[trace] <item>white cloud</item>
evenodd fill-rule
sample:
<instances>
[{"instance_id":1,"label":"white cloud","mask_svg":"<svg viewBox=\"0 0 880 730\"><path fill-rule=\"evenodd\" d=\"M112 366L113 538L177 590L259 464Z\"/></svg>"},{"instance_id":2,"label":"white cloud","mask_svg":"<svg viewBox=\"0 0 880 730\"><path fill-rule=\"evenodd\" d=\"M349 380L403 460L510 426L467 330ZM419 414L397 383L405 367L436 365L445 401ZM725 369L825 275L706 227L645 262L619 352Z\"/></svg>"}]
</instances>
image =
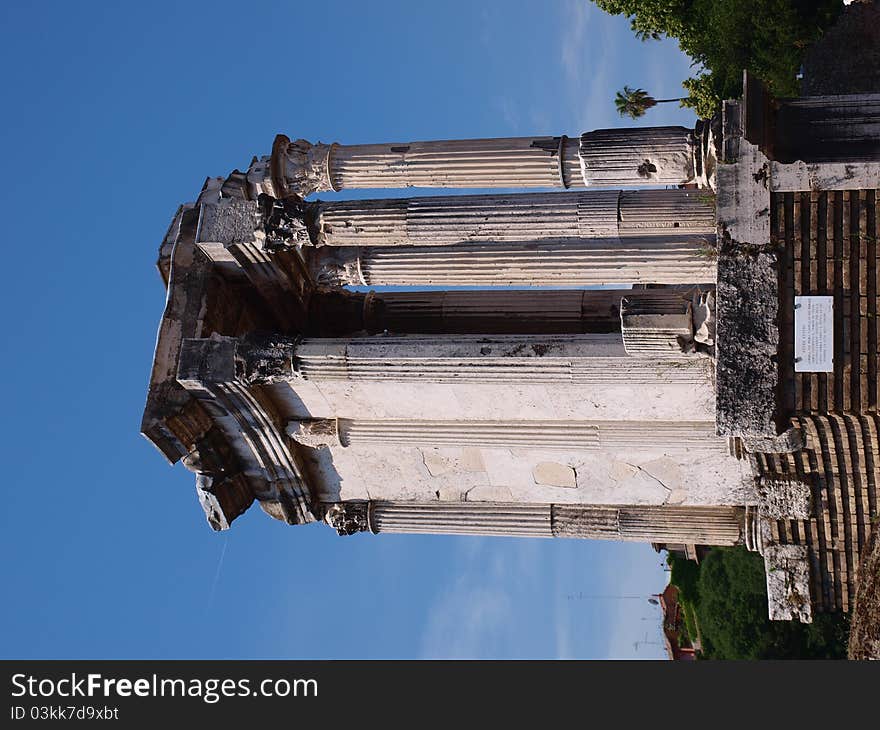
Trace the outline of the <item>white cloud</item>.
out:
<instances>
[{"instance_id":1,"label":"white cloud","mask_svg":"<svg viewBox=\"0 0 880 730\"><path fill-rule=\"evenodd\" d=\"M531 590L538 582L540 566L539 556L540 546L531 540L502 541L497 538L469 538L455 541L456 577L448 589L443 590L426 616L421 655L426 658L488 658L507 655L510 647L522 644L517 640L522 618L517 605L517 595Z\"/></svg>"},{"instance_id":2,"label":"white cloud","mask_svg":"<svg viewBox=\"0 0 880 730\"><path fill-rule=\"evenodd\" d=\"M609 560L607 583L613 585L613 592L617 595L638 597L616 600L614 615L609 621L603 633L605 640L605 656L614 659L639 658L643 659L662 658L666 656L662 641L660 614L659 608L647 602L650 594L660 592L665 585L665 577L660 566L663 558L646 545L627 544L621 548L613 563Z\"/></svg>"},{"instance_id":3,"label":"white cloud","mask_svg":"<svg viewBox=\"0 0 880 730\"><path fill-rule=\"evenodd\" d=\"M584 76L584 53L586 49L587 33L590 17L588 3L581 0L568 0L563 11L563 32L560 46L562 66L569 80L580 81Z\"/></svg>"},{"instance_id":4,"label":"white cloud","mask_svg":"<svg viewBox=\"0 0 880 730\"><path fill-rule=\"evenodd\" d=\"M561 18L560 61L566 84L565 98L573 124L578 124L579 131L612 126L613 118L609 87L611 83L610 70L617 62L616 46L610 40L609 17L593 5L583 0L567 0Z\"/></svg>"}]
</instances>

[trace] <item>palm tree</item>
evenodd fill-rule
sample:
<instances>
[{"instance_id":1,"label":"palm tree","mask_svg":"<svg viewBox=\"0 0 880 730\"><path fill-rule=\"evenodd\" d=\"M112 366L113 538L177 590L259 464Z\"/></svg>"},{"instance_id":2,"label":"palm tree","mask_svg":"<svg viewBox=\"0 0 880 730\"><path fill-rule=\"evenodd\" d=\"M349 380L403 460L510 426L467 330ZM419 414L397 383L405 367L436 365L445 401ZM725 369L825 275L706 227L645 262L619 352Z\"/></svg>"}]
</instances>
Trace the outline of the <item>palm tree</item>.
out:
<instances>
[{"instance_id":1,"label":"palm tree","mask_svg":"<svg viewBox=\"0 0 880 730\"><path fill-rule=\"evenodd\" d=\"M656 99L650 95L643 89L635 89L625 86L622 91L618 91L615 98L615 103L618 113L622 116L628 116L634 119L638 118L644 115L647 110L659 103L676 102L680 102L684 100L680 98L670 99Z\"/></svg>"},{"instance_id":2,"label":"palm tree","mask_svg":"<svg viewBox=\"0 0 880 730\"><path fill-rule=\"evenodd\" d=\"M657 41L661 40L661 36L658 31L648 30L639 30L633 29L635 35L640 41L645 42L652 40Z\"/></svg>"}]
</instances>

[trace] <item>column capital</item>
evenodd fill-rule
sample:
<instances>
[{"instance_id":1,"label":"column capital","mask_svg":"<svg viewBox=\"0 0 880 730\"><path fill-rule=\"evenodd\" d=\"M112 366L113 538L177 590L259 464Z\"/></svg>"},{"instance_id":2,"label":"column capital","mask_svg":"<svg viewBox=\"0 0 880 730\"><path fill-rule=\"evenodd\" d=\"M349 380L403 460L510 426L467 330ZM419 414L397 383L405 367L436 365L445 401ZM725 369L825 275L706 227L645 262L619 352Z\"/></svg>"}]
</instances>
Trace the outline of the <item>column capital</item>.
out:
<instances>
[{"instance_id":1,"label":"column capital","mask_svg":"<svg viewBox=\"0 0 880 730\"><path fill-rule=\"evenodd\" d=\"M366 501L353 501L330 504L325 507L324 522L337 531L340 536L346 536L361 532L373 532L370 515L371 503Z\"/></svg>"},{"instance_id":2,"label":"column capital","mask_svg":"<svg viewBox=\"0 0 880 730\"><path fill-rule=\"evenodd\" d=\"M359 247L323 247L319 252L312 264L312 273L318 285L326 287L342 287L348 285L367 286L369 285L364 276L361 264L363 249Z\"/></svg>"},{"instance_id":3,"label":"column capital","mask_svg":"<svg viewBox=\"0 0 880 730\"><path fill-rule=\"evenodd\" d=\"M270 175L273 187L279 197L285 198L294 197L304 198L315 192L330 191L334 190L330 174L330 157L337 144L311 143L303 139L292 141L285 135L279 133L274 140L270 163Z\"/></svg>"},{"instance_id":4,"label":"column capital","mask_svg":"<svg viewBox=\"0 0 880 730\"><path fill-rule=\"evenodd\" d=\"M319 448L329 446L341 446L341 442L338 419L334 418L326 419L301 419L288 422L285 431L288 436L301 445L313 448Z\"/></svg>"}]
</instances>

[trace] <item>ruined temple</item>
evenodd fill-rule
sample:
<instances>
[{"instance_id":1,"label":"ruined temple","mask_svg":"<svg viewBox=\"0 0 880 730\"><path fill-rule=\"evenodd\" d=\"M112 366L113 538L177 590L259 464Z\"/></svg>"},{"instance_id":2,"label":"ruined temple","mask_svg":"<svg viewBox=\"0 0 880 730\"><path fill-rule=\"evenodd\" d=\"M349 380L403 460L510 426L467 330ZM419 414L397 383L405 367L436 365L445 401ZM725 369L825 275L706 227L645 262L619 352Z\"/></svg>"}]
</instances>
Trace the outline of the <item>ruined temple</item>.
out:
<instances>
[{"instance_id":1,"label":"ruined temple","mask_svg":"<svg viewBox=\"0 0 880 730\"><path fill-rule=\"evenodd\" d=\"M247 169L208 179L195 201L180 206L160 247L158 266L167 290L141 432L169 459L195 472L197 493L211 527L224 530L255 502L270 516L296 526L321 520L339 533L436 533L627 540L676 545L738 545L760 552L766 560L771 617L809 620L814 611L848 609L860 550L876 513L877 452L877 190L880 184L877 95L773 100L748 80L743 99L726 103L723 118L682 127L599 130L573 135L349 145L311 143L278 135L268 156L254 158ZM827 342L833 370L805 371L795 333L800 296L830 297L834 323ZM381 191L408 188L461 189L461 195L390 197ZM359 200L321 201L314 194L355 189L372 191Z\"/></svg>"}]
</instances>

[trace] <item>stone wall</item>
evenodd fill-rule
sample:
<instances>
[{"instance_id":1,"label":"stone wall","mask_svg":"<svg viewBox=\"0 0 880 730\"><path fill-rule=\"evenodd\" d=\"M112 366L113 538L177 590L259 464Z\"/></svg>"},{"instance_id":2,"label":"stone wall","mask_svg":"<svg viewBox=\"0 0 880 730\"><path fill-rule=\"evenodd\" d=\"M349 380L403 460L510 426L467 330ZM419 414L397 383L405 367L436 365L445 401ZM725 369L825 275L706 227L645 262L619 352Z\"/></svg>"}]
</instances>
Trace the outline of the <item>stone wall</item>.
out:
<instances>
[{"instance_id":1,"label":"stone wall","mask_svg":"<svg viewBox=\"0 0 880 730\"><path fill-rule=\"evenodd\" d=\"M851 610L859 561L878 513L877 485L880 480L880 417L878 413L878 296L877 283L878 190L872 190L802 191L771 194L771 230L779 252L779 401L781 411L801 433L806 449L789 453L760 453L756 458L760 474L793 479L809 485L812 500L810 518L771 520L771 540L783 545L807 545L814 607L820 611ZM796 295L834 296L834 371L830 373L798 373L794 371L793 337L794 333L793 302Z\"/></svg>"}]
</instances>

